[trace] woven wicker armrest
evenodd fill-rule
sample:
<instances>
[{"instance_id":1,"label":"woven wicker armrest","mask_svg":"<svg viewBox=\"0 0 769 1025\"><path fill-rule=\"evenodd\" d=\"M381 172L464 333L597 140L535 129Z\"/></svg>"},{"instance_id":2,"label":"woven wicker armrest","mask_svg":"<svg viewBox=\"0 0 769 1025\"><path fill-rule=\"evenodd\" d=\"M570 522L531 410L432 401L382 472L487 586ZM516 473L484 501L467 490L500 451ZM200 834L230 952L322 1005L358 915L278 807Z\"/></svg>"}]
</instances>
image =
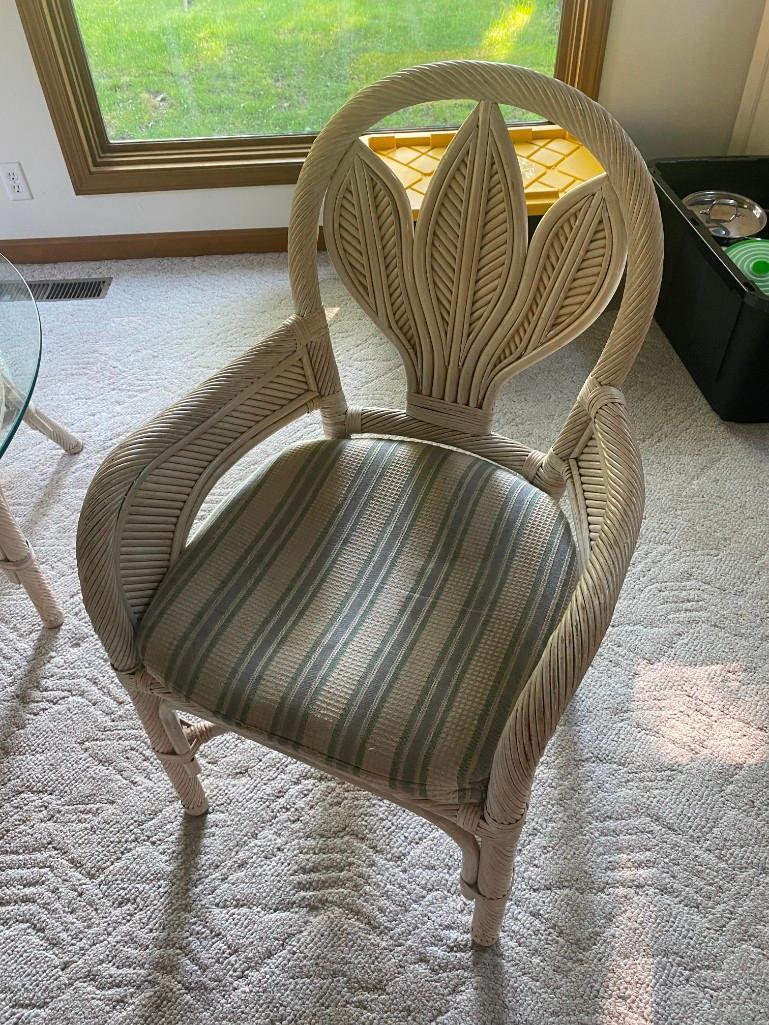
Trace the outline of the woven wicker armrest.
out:
<instances>
[{"instance_id":1,"label":"woven wicker armrest","mask_svg":"<svg viewBox=\"0 0 769 1025\"><path fill-rule=\"evenodd\" d=\"M565 472L570 502L576 521L576 538L581 551L584 573L608 546L613 552L622 537L627 547L623 562L618 550L613 557L612 574L622 565L621 576L617 583L618 591L637 540L644 504L643 474L640 454L629 424L623 393L618 387L599 385L590 374L579 396L577 408L582 410L588 425L567 461Z\"/></svg>"},{"instance_id":2,"label":"woven wicker armrest","mask_svg":"<svg viewBox=\"0 0 769 1025\"><path fill-rule=\"evenodd\" d=\"M218 478L250 448L291 421L316 408L334 409L333 375L319 385L312 348L329 344L325 316L322 311L311 318L290 317L279 329L120 443L103 463L89 487L79 521L77 540L78 567L85 603L95 629L116 669L129 672L139 663L134 641L136 627L165 573L183 547L201 503Z\"/></svg>"}]
</instances>

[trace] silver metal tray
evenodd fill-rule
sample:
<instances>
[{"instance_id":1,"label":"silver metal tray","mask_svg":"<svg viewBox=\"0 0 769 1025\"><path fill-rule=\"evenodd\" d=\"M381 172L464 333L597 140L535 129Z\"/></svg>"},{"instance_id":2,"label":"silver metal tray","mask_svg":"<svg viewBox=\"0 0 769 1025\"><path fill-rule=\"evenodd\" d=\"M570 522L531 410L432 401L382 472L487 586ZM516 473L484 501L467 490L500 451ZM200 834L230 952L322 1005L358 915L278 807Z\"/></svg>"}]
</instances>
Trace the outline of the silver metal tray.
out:
<instances>
[{"instance_id":1,"label":"silver metal tray","mask_svg":"<svg viewBox=\"0 0 769 1025\"><path fill-rule=\"evenodd\" d=\"M767 224L767 213L760 205L751 199L735 193L717 190L702 190L684 197L683 204L696 215L716 238L734 240L751 237L761 231Z\"/></svg>"}]
</instances>

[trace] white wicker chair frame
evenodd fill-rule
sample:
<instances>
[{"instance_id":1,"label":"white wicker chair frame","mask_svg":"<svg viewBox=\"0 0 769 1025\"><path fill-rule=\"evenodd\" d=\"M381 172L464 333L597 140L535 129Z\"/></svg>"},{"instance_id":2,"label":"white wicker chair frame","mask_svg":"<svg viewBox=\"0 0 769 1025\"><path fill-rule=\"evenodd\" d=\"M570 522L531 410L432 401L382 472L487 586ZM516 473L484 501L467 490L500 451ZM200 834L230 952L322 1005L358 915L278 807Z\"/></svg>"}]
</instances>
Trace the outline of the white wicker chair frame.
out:
<instances>
[{"instance_id":1,"label":"white wicker chair frame","mask_svg":"<svg viewBox=\"0 0 769 1025\"><path fill-rule=\"evenodd\" d=\"M160 581L185 545L195 515L214 482L252 446L298 416L320 409L328 437L383 433L458 447L515 471L557 498L567 489L575 517L582 568L576 588L497 743L484 804L441 805L366 786L439 825L462 850L461 890L475 905L471 935L478 944L491 945L499 936L535 767L608 627L639 531L643 504L642 469L620 389L649 327L657 296L662 263L662 228L652 184L643 159L618 123L602 107L561 82L515 66L460 60L422 66L389 77L351 98L316 140L297 183L289 232L289 270L296 311L277 331L120 444L100 468L86 497L78 532L78 561L86 609L187 812L198 815L207 809L195 754L202 743L227 729L206 710L185 703L143 668L136 647L136 629ZM552 447L544 454L489 431L495 393L503 380L575 338L603 310L616 286L628 254L624 296L609 340ZM330 253L352 294L397 346L409 378L406 411L349 408L342 392L319 290L316 250L318 221L325 195L325 234ZM564 126L593 152L607 173L566 196L544 217L526 253L527 227L520 171L496 103L521 106ZM479 103L439 165L415 230L403 189L384 165L358 140L372 125L399 108L442 98L471 98ZM207 721L191 726L176 711L188 710Z\"/></svg>"}]
</instances>

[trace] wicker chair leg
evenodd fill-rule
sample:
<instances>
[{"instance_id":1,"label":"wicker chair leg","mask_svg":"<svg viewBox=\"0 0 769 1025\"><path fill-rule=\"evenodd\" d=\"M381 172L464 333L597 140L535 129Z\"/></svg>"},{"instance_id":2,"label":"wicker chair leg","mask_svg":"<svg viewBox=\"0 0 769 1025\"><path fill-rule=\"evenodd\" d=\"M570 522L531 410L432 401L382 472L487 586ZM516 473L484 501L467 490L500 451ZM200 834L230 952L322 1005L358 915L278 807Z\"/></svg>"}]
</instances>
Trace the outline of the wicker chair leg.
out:
<instances>
[{"instance_id":1,"label":"wicker chair leg","mask_svg":"<svg viewBox=\"0 0 769 1025\"><path fill-rule=\"evenodd\" d=\"M491 946L498 941L512 884L515 857L522 824L522 820L517 830L506 831L497 836L486 837L482 840L471 930L472 941L481 946Z\"/></svg>"},{"instance_id":2,"label":"wicker chair leg","mask_svg":"<svg viewBox=\"0 0 769 1025\"><path fill-rule=\"evenodd\" d=\"M199 778L200 768L192 748L173 708L155 695L136 690L130 690L131 699L148 736L153 749L178 795L186 813L192 816L200 816L208 811L208 802Z\"/></svg>"}]
</instances>

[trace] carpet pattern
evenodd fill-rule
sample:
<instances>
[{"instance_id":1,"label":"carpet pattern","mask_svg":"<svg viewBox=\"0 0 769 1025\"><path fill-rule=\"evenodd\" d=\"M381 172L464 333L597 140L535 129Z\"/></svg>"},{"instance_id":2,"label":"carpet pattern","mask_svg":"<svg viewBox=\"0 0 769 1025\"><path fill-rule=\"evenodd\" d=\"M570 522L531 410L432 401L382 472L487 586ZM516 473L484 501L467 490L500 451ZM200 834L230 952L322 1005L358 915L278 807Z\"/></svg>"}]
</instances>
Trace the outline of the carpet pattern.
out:
<instances>
[{"instance_id":1,"label":"carpet pattern","mask_svg":"<svg viewBox=\"0 0 769 1025\"><path fill-rule=\"evenodd\" d=\"M457 893L458 855L450 841L426 823L279 755L228 736L211 742L200 757L213 810L204 820L185 820L83 613L74 560L75 521L90 478L115 441L277 325L291 312L284 256L250 256L31 268L30 276L110 274L116 279L104 301L42 305L46 347L36 400L86 441L85 451L71 458L23 427L0 462L1 485L67 613L60 632L42 631L22 593L0 578L0 1023L6 1025L261 1023L343 1025L562 1023L570 1025L748 1025L769 1019L769 426L723 424L710 409L658 330L653 329L626 390L647 473L647 513L641 540L608 637L540 766L501 944L487 952L469 948L469 907ZM594 361L610 322L608 313L584 338L509 384L501 395L494 429L545 447ZM343 307L331 327L349 398L367 404L400 405L405 381L396 354L346 297L329 264L322 263L325 302ZM320 435L316 419L304 419L270 440L222 479L201 515L285 441Z\"/></svg>"}]
</instances>

